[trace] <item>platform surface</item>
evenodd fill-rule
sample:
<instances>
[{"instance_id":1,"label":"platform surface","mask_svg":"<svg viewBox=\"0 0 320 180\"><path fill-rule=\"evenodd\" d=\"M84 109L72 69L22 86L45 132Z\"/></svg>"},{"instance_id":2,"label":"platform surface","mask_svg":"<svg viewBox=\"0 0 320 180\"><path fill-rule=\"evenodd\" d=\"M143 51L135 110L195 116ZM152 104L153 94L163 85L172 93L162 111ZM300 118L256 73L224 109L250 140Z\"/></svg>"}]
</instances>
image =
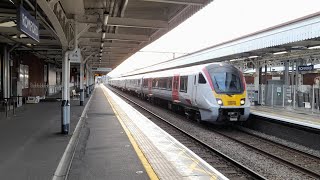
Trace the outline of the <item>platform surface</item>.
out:
<instances>
[{"instance_id":1,"label":"platform surface","mask_svg":"<svg viewBox=\"0 0 320 180\"><path fill-rule=\"evenodd\" d=\"M96 88L90 107L87 113L87 117L85 125L81 132L80 143L77 148L68 179L204 179L226 179L225 177L172 137L108 89L103 84Z\"/></svg>"},{"instance_id":2,"label":"platform surface","mask_svg":"<svg viewBox=\"0 0 320 180\"><path fill-rule=\"evenodd\" d=\"M91 103L87 111L87 115L84 126L81 131L80 140L75 152L75 156L73 160L68 179L82 180L95 179L149 179L149 178L140 160L121 125L106 98L101 88L96 88L95 92L91 100Z\"/></svg>"},{"instance_id":3,"label":"platform surface","mask_svg":"<svg viewBox=\"0 0 320 180\"><path fill-rule=\"evenodd\" d=\"M292 109L288 109L280 107L276 107L258 106L251 106L250 109L251 114L259 116L265 117L282 121L290 123L313 128L318 129L320 129L320 114L317 113L305 112Z\"/></svg>"},{"instance_id":4,"label":"platform surface","mask_svg":"<svg viewBox=\"0 0 320 180\"><path fill-rule=\"evenodd\" d=\"M57 102L41 102L37 104L27 104L17 109L15 116L12 116L12 110L7 119L2 112L0 119L0 179L7 180L36 179L51 179L56 169L62 155L68 143L71 136L69 135L60 135L61 125L61 102L55 101ZM74 129L85 106L79 106L79 101L71 100L71 134ZM84 99L86 104L88 99Z\"/></svg>"}]
</instances>

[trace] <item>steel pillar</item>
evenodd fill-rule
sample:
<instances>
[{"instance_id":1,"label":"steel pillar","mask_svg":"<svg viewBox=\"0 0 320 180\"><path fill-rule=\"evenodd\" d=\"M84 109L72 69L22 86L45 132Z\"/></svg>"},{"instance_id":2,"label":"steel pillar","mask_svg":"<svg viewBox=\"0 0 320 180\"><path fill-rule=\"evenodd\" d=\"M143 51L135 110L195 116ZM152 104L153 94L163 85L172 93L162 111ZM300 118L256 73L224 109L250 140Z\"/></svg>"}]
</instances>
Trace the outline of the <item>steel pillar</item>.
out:
<instances>
[{"instance_id":1,"label":"steel pillar","mask_svg":"<svg viewBox=\"0 0 320 180\"><path fill-rule=\"evenodd\" d=\"M287 61L284 62L284 68L285 66L284 71L284 83L285 85L289 85L289 62Z\"/></svg>"},{"instance_id":2,"label":"steel pillar","mask_svg":"<svg viewBox=\"0 0 320 180\"><path fill-rule=\"evenodd\" d=\"M63 89L62 96L61 115L61 133L64 134L69 134L70 128L70 91L69 87L70 77L70 67L69 54L73 53L76 51L78 44L77 37L76 39L77 31L77 24L74 20L74 30L75 34L74 43L74 49L70 51L66 51L64 55L64 58L62 64L62 69Z\"/></svg>"},{"instance_id":3,"label":"steel pillar","mask_svg":"<svg viewBox=\"0 0 320 180\"><path fill-rule=\"evenodd\" d=\"M81 58L80 69L80 106L83 106L84 102L84 88L83 90L84 82L83 83L84 76L84 69L83 58Z\"/></svg>"},{"instance_id":4,"label":"steel pillar","mask_svg":"<svg viewBox=\"0 0 320 180\"><path fill-rule=\"evenodd\" d=\"M64 134L68 134L70 129L70 104L68 96L69 96L69 79L70 73L69 64L70 64L68 59L69 51L66 51L64 55L64 59L62 65L62 79L63 83L62 100L61 110L62 114L61 121L61 133Z\"/></svg>"},{"instance_id":5,"label":"steel pillar","mask_svg":"<svg viewBox=\"0 0 320 180\"><path fill-rule=\"evenodd\" d=\"M86 64L86 69L87 69L86 73L87 71L86 76L86 97L88 98L90 93L89 90L89 80L90 76L89 73L90 75L89 68L88 64Z\"/></svg>"}]
</instances>

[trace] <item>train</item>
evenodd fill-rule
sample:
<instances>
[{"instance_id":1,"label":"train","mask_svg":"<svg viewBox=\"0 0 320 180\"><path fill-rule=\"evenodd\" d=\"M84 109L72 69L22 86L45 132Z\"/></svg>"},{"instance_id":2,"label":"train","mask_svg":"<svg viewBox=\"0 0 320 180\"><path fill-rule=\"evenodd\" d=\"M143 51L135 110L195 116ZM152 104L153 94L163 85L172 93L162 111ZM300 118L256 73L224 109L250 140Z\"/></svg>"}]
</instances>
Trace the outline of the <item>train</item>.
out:
<instances>
[{"instance_id":1,"label":"train","mask_svg":"<svg viewBox=\"0 0 320 180\"><path fill-rule=\"evenodd\" d=\"M162 104L175 111L183 111L188 118L192 118L200 122L207 122L216 124L230 122L242 122L248 119L250 112L250 102L247 95L245 79L241 71L232 65L225 63L212 63L208 64L205 64L167 70L123 77L113 78L109 80L108 84L114 87L134 94L143 99L149 100L150 102Z\"/></svg>"}]
</instances>

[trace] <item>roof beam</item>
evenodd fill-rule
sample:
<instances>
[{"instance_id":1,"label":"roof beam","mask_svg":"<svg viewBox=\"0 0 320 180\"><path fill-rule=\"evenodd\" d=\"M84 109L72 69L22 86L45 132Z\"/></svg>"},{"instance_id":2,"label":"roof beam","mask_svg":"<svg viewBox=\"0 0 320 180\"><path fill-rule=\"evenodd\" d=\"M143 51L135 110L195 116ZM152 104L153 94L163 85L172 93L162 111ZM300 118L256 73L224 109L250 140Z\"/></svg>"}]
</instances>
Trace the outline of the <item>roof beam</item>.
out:
<instances>
[{"instance_id":1,"label":"roof beam","mask_svg":"<svg viewBox=\"0 0 320 180\"><path fill-rule=\"evenodd\" d=\"M16 26L12 27L0 27L0 33L13 34L23 34L23 32L19 31ZM40 31L39 29L39 33L40 37L42 35L51 35L49 31L47 30L45 30L41 29Z\"/></svg>"},{"instance_id":2,"label":"roof beam","mask_svg":"<svg viewBox=\"0 0 320 180\"><path fill-rule=\"evenodd\" d=\"M188 5L195 5L200 6L205 4L204 0L142 0L145 1L153 2L164 3L179 4Z\"/></svg>"},{"instance_id":3,"label":"roof beam","mask_svg":"<svg viewBox=\"0 0 320 180\"><path fill-rule=\"evenodd\" d=\"M107 26L111 26L128 27L147 28L161 29L162 28L168 28L168 23L165 21L158 20L140 19L128 18L112 17L108 17L108 22ZM92 23L96 25L98 21L98 17L93 15L87 15L83 16L80 16L76 17L77 22L82 23Z\"/></svg>"}]
</instances>

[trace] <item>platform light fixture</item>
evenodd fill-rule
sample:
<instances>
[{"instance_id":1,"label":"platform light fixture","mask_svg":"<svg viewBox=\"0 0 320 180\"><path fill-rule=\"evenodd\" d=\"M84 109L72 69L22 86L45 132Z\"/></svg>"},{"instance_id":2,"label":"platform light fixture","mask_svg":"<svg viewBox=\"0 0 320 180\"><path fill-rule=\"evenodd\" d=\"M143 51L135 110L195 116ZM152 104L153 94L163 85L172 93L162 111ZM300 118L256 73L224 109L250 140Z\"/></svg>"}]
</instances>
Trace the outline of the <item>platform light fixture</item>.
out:
<instances>
[{"instance_id":1,"label":"platform light fixture","mask_svg":"<svg viewBox=\"0 0 320 180\"><path fill-rule=\"evenodd\" d=\"M277 55L289 53L286 51L283 51L279 52L273 53L273 55Z\"/></svg>"},{"instance_id":2,"label":"platform light fixture","mask_svg":"<svg viewBox=\"0 0 320 180\"><path fill-rule=\"evenodd\" d=\"M316 46L314 46L307 48L310 49L320 49L320 45Z\"/></svg>"},{"instance_id":3,"label":"platform light fixture","mask_svg":"<svg viewBox=\"0 0 320 180\"><path fill-rule=\"evenodd\" d=\"M251 59L252 58L256 58L260 56L250 56L247 58Z\"/></svg>"},{"instance_id":4,"label":"platform light fixture","mask_svg":"<svg viewBox=\"0 0 320 180\"><path fill-rule=\"evenodd\" d=\"M13 21L10 21L6 22L0 23L0 27L15 27L16 25L17 24Z\"/></svg>"},{"instance_id":5,"label":"platform light fixture","mask_svg":"<svg viewBox=\"0 0 320 180\"><path fill-rule=\"evenodd\" d=\"M102 39L105 39L106 35L106 32L103 32L102 35Z\"/></svg>"},{"instance_id":6,"label":"platform light fixture","mask_svg":"<svg viewBox=\"0 0 320 180\"><path fill-rule=\"evenodd\" d=\"M104 21L104 26L106 26L108 22L109 14L110 13L106 12L104 14L104 19L103 23Z\"/></svg>"}]
</instances>

